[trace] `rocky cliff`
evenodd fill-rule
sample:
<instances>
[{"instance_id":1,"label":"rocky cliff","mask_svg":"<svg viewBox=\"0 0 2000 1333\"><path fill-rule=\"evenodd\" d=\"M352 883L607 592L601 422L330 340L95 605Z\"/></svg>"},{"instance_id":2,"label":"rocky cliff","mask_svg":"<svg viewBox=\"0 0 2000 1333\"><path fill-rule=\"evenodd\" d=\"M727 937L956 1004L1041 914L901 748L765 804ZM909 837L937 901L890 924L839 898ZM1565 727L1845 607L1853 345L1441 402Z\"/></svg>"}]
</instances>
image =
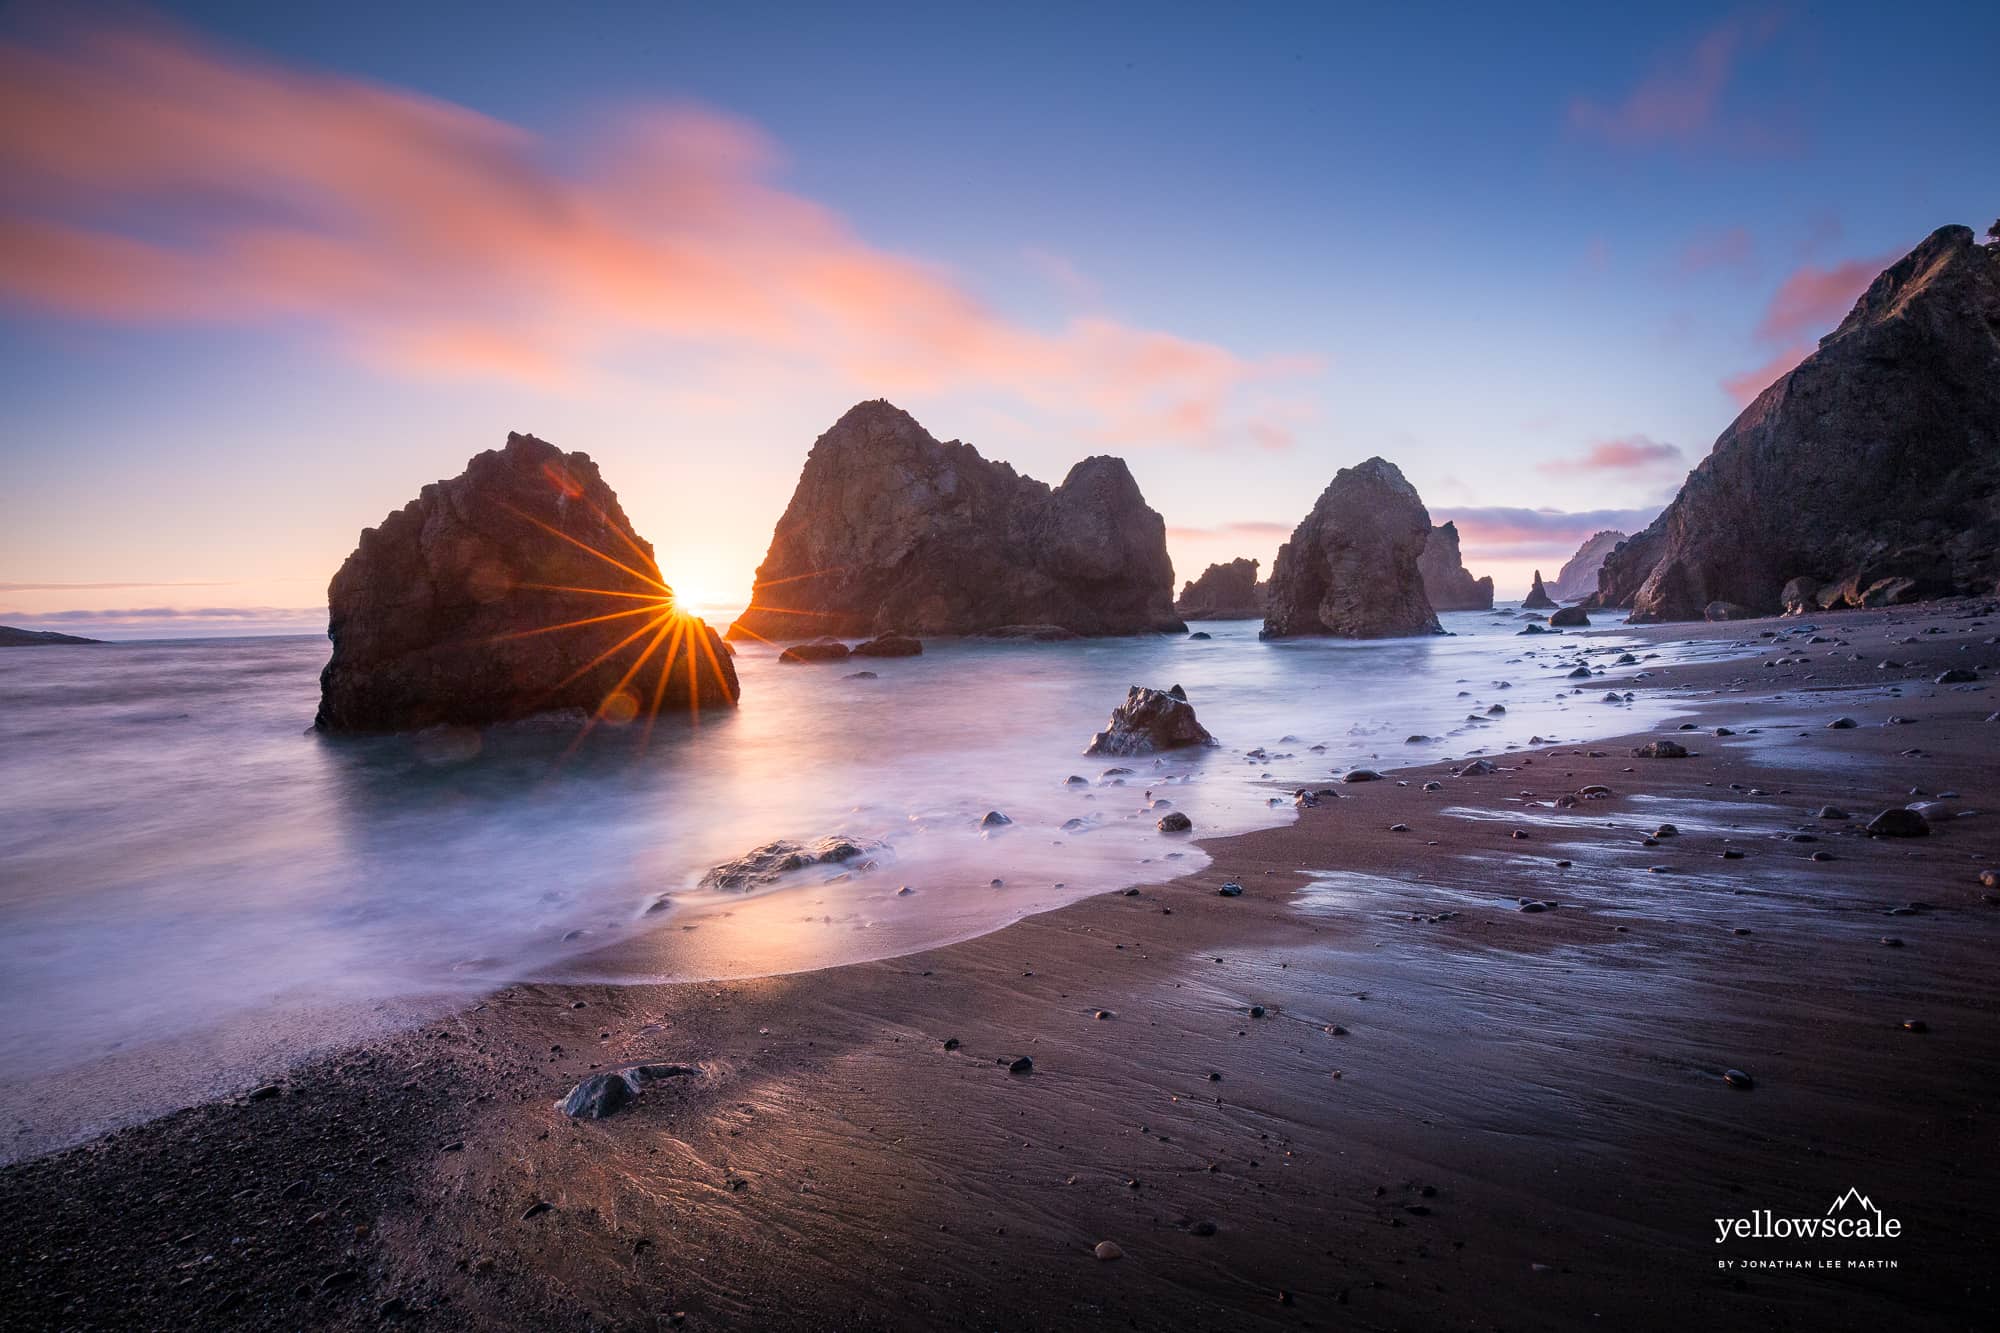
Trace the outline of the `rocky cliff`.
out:
<instances>
[{"instance_id":1,"label":"rocky cliff","mask_svg":"<svg viewBox=\"0 0 2000 1333\"><path fill-rule=\"evenodd\" d=\"M648 544L635 535L617 499L584 453L567 453L533 436L510 434L505 449L478 454L458 477L425 486L417 498L362 535L329 586L329 633L334 651L321 676L320 730L340 732L391 732L440 724L482 725L560 709L580 709L610 723L625 723L650 712L732 705L740 692L728 652L705 622L677 611Z\"/></svg>"},{"instance_id":2,"label":"rocky cliff","mask_svg":"<svg viewBox=\"0 0 2000 1333\"><path fill-rule=\"evenodd\" d=\"M826 635L857 637L887 631L927 634L970 634L1018 625L1050 626L1085 636L1184 630L1173 608L1172 572L1162 518L1148 507L1123 460L1101 456L1084 459L1053 489L957 441L939 442L902 409L876 399L853 407L815 443L757 574L750 608L730 628L729 637L790 641Z\"/></svg>"},{"instance_id":3,"label":"rocky cliff","mask_svg":"<svg viewBox=\"0 0 2000 1333\"><path fill-rule=\"evenodd\" d=\"M1377 638L1442 632L1425 590L1418 562L1432 532L1428 513L1417 493L1395 466L1378 457L1339 472L1278 554L1268 586L1264 637L1317 636Z\"/></svg>"},{"instance_id":4,"label":"rocky cliff","mask_svg":"<svg viewBox=\"0 0 2000 1333\"><path fill-rule=\"evenodd\" d=\"M1628 534L1612 530L1602 530L1592 535L1581 544L1576 552L1561 568L1549 591L1558 600L1569 601L1587 598L1595 594L1598 587L1598 572L1607 557L1621 543L1627 540Z\"/></svg>"},{"instance_id":5,"label":"rocky cliff","mask_svg":"<svg viewBox=\"0 0 2000 1333\"><path fill-rule=\"evenodd\" d=\"M1426 594L1435 611L1491 609L1494 597L1494 584L1490 575L1475 579L1463 565L1460 546L1460 536L1453 521L1432 528L1418 563Z\"/></svg>"},{"instance_id":6,"label":"rocky cliff","mask_svg":"<svg viewBox=\"0 0 2000 1333\"><path fill-rule=\"evenodd\" d=\"M38 631L0 625L0 647L81 645L100 644L101 640L69 635L51 631Z\"/></svg>"},{"instance_id":7,"label":"rocky cliff","mask_svg":"<svg viewBox=\"0 0 2000 1333\"><path fill-rule=\"evenodd\" d=\"M1699 619L1710 602L1733 602L1760 613L1776 612L1793 579L1819 587L1818 606L1857 605L1956 592L1991 592L2000 573L2000 249L1975 244L1970 228L1945 226L1876 278L1840 325L1801 364L1767 389L1727 428L1659 520L1605 560L1599 594L1607 605L1630 605L1634 622Z\"/></svg>"},{"instance_id":8,"label":"rocky cliff","mask_svg":"<svg viewBox=\"0 0 2000 1333\"><path fill-rule=\"evenodd\" d=\"M1185 620L1222 619L1260 619L1264 616L1265 587L1256 580L1260 561L1238 557L1230 562L1212 564L1196 579L1185 584L1175 609Z\"/></svg>"}]
</instances>

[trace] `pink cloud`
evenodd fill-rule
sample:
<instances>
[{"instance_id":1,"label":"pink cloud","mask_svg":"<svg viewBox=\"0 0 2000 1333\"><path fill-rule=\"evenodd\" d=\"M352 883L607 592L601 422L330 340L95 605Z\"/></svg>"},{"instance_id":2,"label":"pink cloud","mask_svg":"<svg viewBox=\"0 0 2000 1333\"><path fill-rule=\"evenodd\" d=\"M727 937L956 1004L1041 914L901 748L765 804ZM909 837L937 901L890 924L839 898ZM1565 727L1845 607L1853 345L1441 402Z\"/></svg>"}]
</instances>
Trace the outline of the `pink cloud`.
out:
<instances>
[{"instance_id":1,"label":"pink cloud","mask_svg":"<svg viewBox=\"0 0 2000 1333\"><path fill-rule=\"evenodd\" d=\"M0 207L0 299L75 318L146 323L309 324L364 361L405 374L498 376L562 386L590 378L614 351L669 341L843 374L872 393L999 389L1042 407L1094 417L1103 433L1136 442L1282 444L1287 414L1265 400L1314 368L1301 357L1250 358L1215 344L1095 316L1040 330L1001 316L943 268L869 245L836 213L773 182L783 155L758 128L709 109L679 104L634 112L581 144L552 144L519 127L409 91L242 58L154 28L76 31L59 47L0 44L0 170L10 183Z\"/></svg>"},{"instance_id":2,"label":"pink cloud","mask_svg":"<svg viewBox=\"0 0 2000 1333\"><path fill-rule=\"evenodd\" d=\"M1579 96L1567 108L1572 129L1621 147L1644 147L1665 143L1689 147L1718 141L1741 149L1768 150L1779 145L1780 138L1769 130L1743 122L1725 121L1723 103L1742 57L1768 42L1780 26L1779 16L1769 13L1733 17L1706 33L1693 46L1662 61L1624 97L1611 105Z\"/></svg>"},{"instance_id":3,"label":"pink cloud","mask_svg":"<svg viewBox=\"0 0 2000 1333\"><path fill-rule=\"evenodd\" d=\"M1579 471L1636 471L1682 460L1682 453L1678 446L1653 440L1641 434L1626 438L1602 441L1591 445L1580 458L1555 460L1537 465L1545 473L1561 474Z\"/></svg>"},{"instance_id":4,"label":"pink cloud","mask_svg":"<svg viewBox=\"0 0 2000 1333\"><path fill-rule=\"evenodd\" d=\"M1633 533L1646 527L1658 513L1661 506L1633 509L1605 509L1586 511L1490 506L1432 509L1433 523L1452 521L1457 525L1467 560L1566 559L1587 537L1606 528Z\"/></svg>"},{"instance_id":5,"label":"pink cloud","mask_svg":"<svg viewBox=\"0 0 2000 1333\"><path fill-rule=\"evenodd\" d=\"M1831 330L1847 313L1877 275L1899 257L1899 252L1882 256L1849 261L1824 269L1808 264L1797 269L1779 286L1756 330L1757 337L1769 342L1795 341L1803 337L1817 337Z\"/></svg>"},{"instance_id":6,"label":"pink cloud","mask_svg":"<svg viewBox=\"0 0 2000 1333\"><path fill-rule=\"evenodd\" d=\"M1746 405L1813 351L1818 338L1836 327L1880 272L1900 257L1895 251L1881 256L1854 260L1823 268L1810 264L1802 265L1784 280L1773 295L1754 332L1757 340L1775 349L1765 363L1724 379L1721 387L1740 405Z\"/></svg>"},{"instance_id":7,"label":"pink cloud","mask_svg":"<svg viewBox=\"0 0 2000 1333\"><path fill-rule=\"evenodd\" d=\"M1788 346L1778 352L1768 361L1747 371L1724 378L1722 388L1741 406L1746 406L1779 378L1797 366L1813 349L1812 345L1801 343Z\"/></svg>"},{"instance_id":8,"label":"pink cloud","mask_svg":"<svg viewBox=\"0 0 2000 1333\"><path fill-rule=\"evenodd\" d=\"M1253 540L1289 537L1294 530L1293 525L1272 521L1245 520L1225 523L1209 527L1191 526L1171 526L1166 530L1169 537L1183 541L1200 541L1236 538Z\"/></svg>"}]
</instances>

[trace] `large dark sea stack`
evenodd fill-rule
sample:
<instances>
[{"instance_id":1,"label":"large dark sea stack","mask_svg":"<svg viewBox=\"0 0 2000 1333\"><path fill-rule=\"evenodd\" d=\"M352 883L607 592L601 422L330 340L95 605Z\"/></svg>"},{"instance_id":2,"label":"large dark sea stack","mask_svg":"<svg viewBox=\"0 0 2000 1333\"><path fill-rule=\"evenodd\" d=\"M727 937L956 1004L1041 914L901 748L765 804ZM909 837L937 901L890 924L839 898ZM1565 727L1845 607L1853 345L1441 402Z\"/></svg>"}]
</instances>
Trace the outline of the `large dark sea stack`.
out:
<instances>
[{"instance_id":1,"label":"large dark sea stack","mask_svg":"<svg viewBox=\"0 0 2000 1333\"><path fill-rule=\"evenodd\" d=\"M1524 609L1547 610L1555 608L1558 604L1549 594L1544 584L1540 570L1535 569L1531 587L1521 603Z\"/></svg>"},{"instance_id":2,"label":"large dark sea stack","mask_svg":"<svg viewBox=\"0 0 2000 1333\"><path fill-rule=\"evenodd\" d=\"M1269 583L1263 637L1320 636L1371 638L1437 633L1442 630L1424 589L1419 560L1432 532L1429 516L1418 494L1393 464L1373 457L1360 465L1340 470L1277 556Z\"/></svg>"},{"instance_id":3,"label":"large dark sea stack","mask_svg":"<svg viewBox=\"0 0 2000 1333\"><path fill-rule=\"evenodd\" d=\"M1598 573L1609 554L1627 539L1627 534L1613 530L1601 530L1584 541L1573 556L1562 566L1554 582L1549 585L1549 591L1557 600L1572 601L1594 596L1598 588Z\"/></svg>"},{"instance_id":4,"label":"large dark sea stack","mask_svg":"<svg viewBox=\"0 0 2000 1333\"><path fill-rule=\"evenodd\" d=\"M1605 605L1631 605L1634 623L1700 619L1708 603L1733 602L1761 614L1782 610L1784 589L1795 579L1819 586L1818 606L1869 605L1934 595L1991 592L2000 573L2000 248L1977 245L1968 227L1942 227L1880 276L1812 355L1762 393L1724 432L1659 519L1604 562L1598 594Z\"/></svg>"},{"instance_id":5,"label":"large dark sea stack","mask_svg":"<svg viewBox=\"0 0 2000 1333\"><path fill-rule=\"evenodd\" d=\"M1425 590L1433 609L1438 611L1491 609L1494 598L1494 585L1491 576L1475 578L1463 565L1458 531L1453 521L1432 528L1419 561L1419 567Z\"/></svg>"},{"instance_id":6,"label":"large dark sea stack","mask_svg":"<svg viewBox=\"0 0 2000 1333\"><path fill-rule=\"evenodd\" d=\"M564 452L533 436L510 434L505 449L478 454L459 477L425 486L416 500L367 530L331 582L328 595L332 657L323 671L317 728L334 732L389 732L442 724L481 725L562 709L578 709L615 723L645 714L733 705L740 692L731 659L712 628L676 608L648 544L635 535L618 501L586 454Z\"/></svg>"},{"instance_id":7,"label":"large dark sea stack","mask_svg":"<svg viewBox=\"0 0 2000 1333\"><path fill-rule=\"evenodd\" d=\"M751 607L731 626L728 637L791 641L827 635L851 637L885 633L962 635L1021 625L1053 626L1080 636L1183 631L1173 607L1172 573L1162 517L1148 507L1123 460L1101 456L1084 459L1053 489L957 441L939 442L903 410L875 399L855 406L815 442L755 580Z\"/></svg>"},{"instance_id":8,"label":"large dark sea stack","mask_svg":"<svg viewBox=\"0 0 2000 1333\"><path fill-rule=\"evenodd\" d=\"M1259 563L1256 559L1238 558L1229 562L1212 564L1196 579L1185 584L1175 609L1185 620L1228 619L1261 619L1264 614L1265 589L1257 580Z\"/></svg>"}]
</instances>

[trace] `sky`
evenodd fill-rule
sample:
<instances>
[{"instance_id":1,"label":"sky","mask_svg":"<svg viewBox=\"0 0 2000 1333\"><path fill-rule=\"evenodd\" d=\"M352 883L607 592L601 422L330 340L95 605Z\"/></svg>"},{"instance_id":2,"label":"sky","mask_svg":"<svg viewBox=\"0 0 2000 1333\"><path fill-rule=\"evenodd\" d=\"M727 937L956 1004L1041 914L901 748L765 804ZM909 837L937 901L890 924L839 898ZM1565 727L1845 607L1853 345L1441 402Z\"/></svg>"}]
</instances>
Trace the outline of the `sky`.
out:
<instances>
[{"instance_id":1,"label":"sky","mask_svg":"<svg viewBox=\"0 0 2000 1333\"><path fill-rule=\"evenodd\" d=\"M372 4L0 9L0 382L6 404L0 622L113 635L323 629L325 585L360 532L516 429L592 455L684 599L740 607L811 442L858 399L889 397L929 428L1053 483L1088 454L1120 454L1165 522L1179 578L1240 554L1266 562L1338 469L1377 454L1397 463L1507 598L1601 527L1642 527L1748 399L1812 348L1878 271L1942 224L1987 225L2000 210L2000 9L1970 5L1927 27L1875 5L1552 7Z\"/></svg>"}]
</instances>

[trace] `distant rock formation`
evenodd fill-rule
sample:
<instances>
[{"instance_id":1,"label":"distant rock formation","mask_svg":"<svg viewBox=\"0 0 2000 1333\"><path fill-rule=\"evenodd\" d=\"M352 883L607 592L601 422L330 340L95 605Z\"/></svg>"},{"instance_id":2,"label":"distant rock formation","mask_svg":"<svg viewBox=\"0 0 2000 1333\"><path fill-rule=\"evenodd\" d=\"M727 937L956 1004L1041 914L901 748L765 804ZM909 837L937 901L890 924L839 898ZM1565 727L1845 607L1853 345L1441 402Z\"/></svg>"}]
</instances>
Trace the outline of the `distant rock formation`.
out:
<instances>
[{"instance_id":1,"label":"distant rock formation","mask_svg":"<svg viewBox=\"0 0 2000 1333\"><path fill-rule=\"evenodd\" d=\"M1634 623L1699 619L1710 602L1731 601L1760 614L1778 612L1794 579L1819 587L1810 601L1825 609L1955 593L1990 593L2000 575L2000 248L1977 246L1970 228L1943 227L1880 275L1812 355L1766 390L1727 428L1660 518L1606 560L1599 587L1605 605L1630 605ZM1803 607L1809 600L1794 586L1791 604Z\"/></svg>"},{"instance_id":2,"label":"distant rock formation","mask_svg":"<svg viewBox=\"0 0 2000 1333\"><path fill-rule=\"evenodd\" d=\"M1417 493L1395 466L1378 457L1339 472L1278 554L1269 583L1263 637L1316 636L1370 638L1439 633L1442 629L1427 597L1418 563L1431 532L1428 513Z\"/></svg>"},{"instance_id":3,"label":"distant rock formation","mask_svg":"<svg viewBox=\"0 0 2000 1333\"><path fill-rule=\"evenodd\" d=\"M1557 607L1557 602L1547 593L1540 570L1534 570L1532 586L1522 603L1523 609L1549 610Z\"/></svg>"},{"instance_id":4,"label":"distant rock formation","mask_svg":"<svg viewBox=\"0 0 2000 1333\"><path fill-rule=\"evenodd\" d=\"M1419 561L1419 567L1426 594L1433 609L1438 611L1491 609L1494 598L1494 584L1490 575L1475 579L1462 563L1459 534L1453 521L1432 527Z\"/></svg>"},{"instance_id":5,"label":"distant rock formation","mask_svg":"<svg viewBox=\"0 0 2000 1333\"><path fill-rule=\"evenodd\" d=\"M478 454L459 477L425 486L414 500L362 536L328 587L331 658L322 673L317 728L332 732L387 732L444 724L483 725L561 709L578 709L615 725L658 710L686 710L733 705L741 691L726 647L704 621L676 610L647 543L638 538L592 460L528 435L510 434L504 449Z\"/></svg>"},{"instance_id":6,"label":"distant rock formation","mask_svg":"<svg viewBox=\"0 0 2000 1333\"><path fill-rule=\"evenodd\" d=\"M815 442L757 575L750 608L731 626L728 636L785 642L827 634L856 637L888 632L963 635L1020 625L1054 626L1082 636L1184 631L1172 604L1172 573L1162 518L1147 506L1124 461L1104 455L1085 459L1054 490L957 441L938 442L902 409L875 399L855 406Z\"/></svg>"},{"instance_id":7,"label":"distant rock formation","mask_svg":"<svg viewBox=\"0 0 2000 1333\"><path fill-rule=\"evenodd\" d=\"M35 631L0 625L0 647L16 647L102 644L101 640L58 633L50 631Z\"/></svg>"},{"instance_id":8,"label":"distant rock formation","mask_svg":"<svg viewBox=\"0 0 2000 1333\"><path fill-rule=\"evenodd\" d=\"M1225 619L1261 619L1264 614L1265 586L1256 580L1260 561L1247 558L1237 558L1229 562L1212 564L1196 579L1185 584L1175 609L1184 620Z\"/></svg>"},{"instance_id":9,"label":"distant rock formation","mask_svg":"<svg viewBox=\"0 0 2000 1333\"><path fill-rule=\"evenodd\" d=\"M1628 534L1613 530L1601 530L1585 540L1574 554L1561 568L1556 578L1547 590L1558 601L1571 601L1590 597L1597 592L1599 571L1604 561L1617 546L1628 539Z\"/></svg>"}]
</instances>

